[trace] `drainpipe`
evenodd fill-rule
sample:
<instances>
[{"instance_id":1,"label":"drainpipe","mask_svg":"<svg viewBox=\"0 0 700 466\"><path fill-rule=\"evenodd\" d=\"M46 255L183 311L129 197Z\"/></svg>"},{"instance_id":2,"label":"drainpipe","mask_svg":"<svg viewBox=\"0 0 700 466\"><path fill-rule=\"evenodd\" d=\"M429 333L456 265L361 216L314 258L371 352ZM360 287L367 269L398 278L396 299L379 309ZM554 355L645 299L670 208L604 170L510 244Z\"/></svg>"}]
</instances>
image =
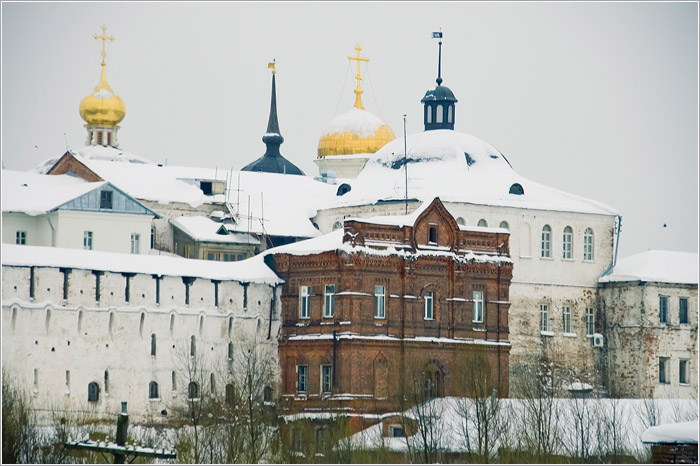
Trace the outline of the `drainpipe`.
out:
<instances>
[{"instance_id":1,"label":"drainpipe","mask_svg":"<svg viewBox=\"0 0 700 466\"><path fill-rule=\"evenodd\" d=\"M617 265L616 264L617 255L618 251L620 234L621 230L621 216L619 215L618 214L617 219L616 240L614 258L613 262L613 266Z\"/></svg>"},{"instance_id":2,"label":"drainpipe","mask_svg":"<svg viewBox=\"0 0 700 466\"><path fill-rule=\"evenodd\" d=\"M52 211L47 211L46 214L47 220L49 225L51 229L51 246L55 248L55 229L51 221L50 216Z\"/></svg>"}]
</instances>

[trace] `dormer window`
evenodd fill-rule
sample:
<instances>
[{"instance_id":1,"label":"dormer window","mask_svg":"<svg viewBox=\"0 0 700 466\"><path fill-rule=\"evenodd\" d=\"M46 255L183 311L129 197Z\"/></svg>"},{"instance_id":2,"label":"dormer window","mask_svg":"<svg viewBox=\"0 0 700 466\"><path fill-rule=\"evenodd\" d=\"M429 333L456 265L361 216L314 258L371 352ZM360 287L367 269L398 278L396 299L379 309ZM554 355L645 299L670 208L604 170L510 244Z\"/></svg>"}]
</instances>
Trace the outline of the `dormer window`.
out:
<instances>
[{"instance_id":1,"label":"dormer window","mask_svg":"<svg viewBox=\"0 0 700 466\"><path fill-rule=\"evenodd\" d=\"M429 231L428 240L430 244L437 244L437 226L433 225L429 225Z\"/></svg>"},{"instance_id":2,"label":"dormer window","mask_svg":"<svg viewBox=\"0 0 700 466\"><path fill-rule=\"evenodd\" d=\"M100 194L100 208L103 209L112 209L112 192L110 191L103 190Z\"/></svg>"}]
</instances>

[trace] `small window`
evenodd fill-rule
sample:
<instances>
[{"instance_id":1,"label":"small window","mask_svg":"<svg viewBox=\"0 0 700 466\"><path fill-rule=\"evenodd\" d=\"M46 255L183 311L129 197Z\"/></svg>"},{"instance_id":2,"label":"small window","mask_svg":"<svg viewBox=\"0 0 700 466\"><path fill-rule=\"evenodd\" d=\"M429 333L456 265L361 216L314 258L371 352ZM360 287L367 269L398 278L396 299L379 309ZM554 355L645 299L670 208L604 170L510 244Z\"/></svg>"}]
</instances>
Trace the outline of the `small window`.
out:
<instances>
[{"instance_id":1,"label":"small window","mask_svg":"<svg viewBox=\"0 0 700 466\"><path fill-rule=\"evenodd\" d=\"M321 381L322 393L330 393L332 389L332 365L321 365Z\"/></svg>"},{"instance_id":2,"label":"small window","mask_svg":"<svg viewBox=\"0 0 700 466\"><path fill-rule=\"evenodd\" d=\"M432 117L433 107L429 105L427 105L425 106L426 116L426 122L427 124L431 124L432 122Z\"/></svg>"},{"instance_id":3,"label":"small window","mask_svg":"<svg viewBox=\"0 0 700 466\"><path fill-rule=\"evenodd\" d=\"M436 123L443 123L443 117L444 119L443 112L444 114L444 109L442 104L438 104L436 108Z\"/></svg>"},{"instance_id":4,"label":"small window","mask_svg":"<svg viewBox=\"0 0 700 466\"><path fill-rule=\"evenodd\" d=\"M155 249L155 245L156 231L155 226L151 226L150 231L150 247L151 249Z\"/></svg>"},{"instance_id":5,"label":"small window","mask_svg":"<svg viewBox=\"0 0 700 466\"><path fill-rule=\"evenodd\" d=\"M670 384L669 371L669 357L659 357L659 383L664 384Z\"/></svg>"},{"instance_id":6,"label":"small window","mask_svg":"<svg viewBox=\"0 0 700 466\"><path fill-rule=\"evenodd\" d=\"M112 134L111 132L107 132L107 145L111 146L112 144Z\"/></svg>"},{"instance_id":7,"label":"small window","mask_svg":"<svg viewBox=\"0 0 700 466\"><path fill-rule=\"evenodd\" d=\"M270 386L266 386L264 387L263 396L263 400L266 402L272 402L273 400L273 391L271 387Z\"/></svg>"},{"instance_id":8,"label":"small window","mask_svg":"<svg viewBox=\"0 0 700 466\"><path fill-rule=\"evenodd\" d=\"M660 296L659 299L659 319L660 323L669 323L668 320L668 297L664 296Z\"/></svg>"},{"instance_id":9,"label":"small window","mask_svg":"<svg viewBox=\"0 0 700 466\"><path fill-rule=\"evenodd\" d=\"M199 397L199 385L195 382L190 382L188 385L188 398L192 400L198 399Z\"/></svg>"},{"instance_id":10,"label":"small window","mask_svg":"<svg viewBox=\"0 0 700 466\"><path fill-rule=\"evenodd\" d=\"M104 144L103 143L103 132L99 131L101 132L97 132L97 143L100 145Z\"/></svg>"},{"instance_id":11,"label":"small window","mask_svg":"<svg viewBox=\"0 0 700 466\"><path fill-rule=\"evenodd\" d=\"M184 245L184 250L183 257L188 258L190 258L190 245L188 244L186 245ZM133 250L132 253L134 253ZM217 259L218 261L218 258Z\"/></svg>"},{"instance_id":12,"label":"small window","mask_svg":"<svg viewBox=\"0 0 700 466\"><path fill-rule=\"evenodd\" d=\"M149 399L158 399L159 397L159 390L158 383L154 381L149 382Z\"/></svg>"},{"instance_id":13,"label":"small window","mask_svg":"<svg viewBox=\"0 0 700 466\"><path fill-rule=\"evenodd\" d=\"M300 315L299 313L301 319L310 319L310 302L311 286L301 286L300 289Z\"/></svg>"},{"instance_id":14,"label":"small window","mask_svg":"<svg viewBox=\"0 0 700 466\"><path fill-rule=\"evenodd\" d=\"M84 250L92 250L93 248L93 232L91 231L84 231L83 246Z\"/></svg>"},{"instance_id":15,"label":"small window","mask_svg":"<svg viewBox=\"0 0 700 466\"><path fill-rule=\"evenodd\" d=\"M453 105L448 105L448 110L447 121L448 123L452 123L453 121Z\"/></svg>"},{"instance_id":16,"label":"small window","mask_svg":"<svg viewBox=\"0 0 700 466\"><path fill-rule=\"evenodd\" d=\"M437 244L437 226L431 226L433 225L429 226L429 237L428 239L429 243L433 244Z\"/></svg>"},{"instance_id":17,"label":"small window","mask_svg":"<svg viewBox=\"0 0 700 466\"><path fill-rule=\"evenodd\" d=\"M480 219L477 224L478 227L488 227L488 223L487 222L485 219Z\"/></svg>"},{"instance_id":18,"label":"small window","mask_svg":"<svg viewBox=\"0 0 700 466\"><path fill-rule=\"evenodd\" d=\"M551 228L549 225L545 225L542 230L541 235L541 258L551 258Z\"/></svg>"},{"instance_id":19,"label":"small window","mask_svg":"<svg viewBox=\"0 0 700 466\"><path fill-rule=\"evenodd\" d=\"M563 246L562 258L568 260L572 259L573 237L572 227L568 226L564 228L562 240Z\"/></svg>"},{"instance_id":20,"label":"small window","mask_svg":"<svg viewBox=\"0 0 700 466\"><path fill-rule=\"evenodd\" d=\"M190 348L190 355L191 357L195 357L196 355L196 336L192 335L191 337Z\"/></svg>"},{"instance_id":21,"label":"small window","mask_svg":"<svg viewBox=\"0 0 700 466\"><path fill-rule=\"evenodd\" d=\"M404 428L402 426L398 425L391 425L389 428L390 432L389 433L391 437L406 437Z\"/></svg>"},{"instance_id":22,"label":"small window","mask_svg":"<svg viewBox=\"0 0 700 466\"><path fill-rule=\"evenodd\" d=\"M343 226L342 222L338 221L334 222L332 229L334 230L334 231L342 228Z\"/></svg>"},{"instance_id":23,"label":"small window","mask_svg":"<svg viewBox=\"0 0 700 466\"><path fill-rule=\"evenodd\" d=\"M571 333L571 307L569 306L563 306L562 309L563 327L562 329L564 333Z\"/></svg>"},{"instance_id":24,"label":"small window","mask_svg":"<svg viewBox=\"0 0 700 466\"><path fill-rule=\"evenodd\" d=\"M546 304L541 304L540 307L540 331L545 332L549 331L548 320L548 305Z\"/></svg>"},{"instance_id":25,"label":"small window","mask_svg":"<svg viewBox=\"0 0 700 466\"><path fill-rule=\"evenodd\" d=\"M679 297L679 323L682 324L687 324L689 323L688 316L688 298L683 297Z\"/></svg>"},{"instance_id":26,"label":"small window","mask_svg":"<svg viewBox=\"0 0 700 466\"><path fill-rule=\"evenodd\" d=\"M425 292L424 303L424 320L434 320L434 297L432 291Z\"/></svg>"},{"instance_id":27,"label":"small window","mask_svg":"<svg viewBox=\"0 0 700 466\"><path fill-rule=\"evenodd\" d=\"M225 403L229 406L233 406L234 404L234 388L233 384L230 383L225 385Z\"/></svg>"},{"instance_id":28,"label":"small window","mask_svg":"<svg viewBox=\"0 0 700 466\"><path fill-rule=\"evenodd\" d=\"M457 224L462 226L466 225L466 222L464 218L462 217L458 217L456 220Z\"/></svg>"},{"instance_id":29,"label":"small window","mask_svg":"<svg viewBox=\"0 0 700 466\"><path fill-rule=\"evenodd\" d=\"M97 382L92 382L88 384L88 402L98 402L99 400L99 386Z\"/></svg>"},{"instance_id":30,"label":"small window","mask_svg":"<svg viewBox=\"0 0 700 466\"><path fill-rule=\"evenodd\" d=\"M112 191L108 191L104 190L100 192L100 208L103 209L112 209Z\"/></svg>"},{"instance_id":31,"label":"small window","mask_svg":"<svg viewBox=\"0 0 700 466\"><path fill-rule=\"evenodd\" d=\"M156 343L157 343L156 339L156 335L154 332L151 336L151 356L154 357L156 356Z\"/></svg>"},{"instance_id":32,"label":"small window","mask_svg":"<svg viewBox=\"0 0 700 466\"><path fill-rule=\"evenodd\" d=\"M381 285L375 285L374 308L374 317L380 319L385 319L385 287Z\"/></svg>"},{"instance_id":33,"label":"small window","mask_svg":"<svg viewBox=\"0 0 700 466\"><path fill-rule=\"evenodd\" d=\"M135 233L131 233L131 254L140 254L140 235Z\"/></svg>"},{"instance_id":34,"label":"small window","mask_svg":"<svg viewBox=\"0 0 700 466\"><path fill-rule=\"evenodd\" d=\"M473 322L478 323L483 322L483 291L473 291Z\"/></svg>"},{"instance_id":35,"label":"small window","mask_svg":"<svg viewBox=\"0 0 700 466\"><path fill-rule=\"evenodd\" d=\"M586 327L586 335L589 336L593 335L595 332L594 324L595 325L594 309L589 307L585 309Z\"/></svg>"},{"instance_id":36,"label":"small window","mask_svg":"<svg viewBox=\"0 0 700 466\"><path fill-rule=\"evenodd\" d=\"M509 231L509 226L508 222L504 221L501 221L498 227Z\"/></svg>"},{"instance_id":37,"label":"small window","mask_svg":"<svg viewBox=\"0 0 700 466\"><path fill-rule=\"evenodd\" d=\"M689 360L685 359L681 359L680 361L679 359L679 384L688 384L689 379L688 374Z\"/></svg>"},{"instance_id":38,"label":"small window","mask_svg":"<svg viewBox=\"0 0 700 466\"><path fill-rule=\"evenodd\" d=\"M324 302L324 317L328 318L332 318L334 315L335 287L334 283L329 285L325 285Z\"/></svg>"},{"instance_id":39,"label":"small window","mask_svg":"<svg viewBox=\"0 0 700 466\"><path fill-rule=\"evenodd\" d=\"M583 261L594 261L594 236L592 228L587 228L584 233L584 256Z\"/></svg>"},{"instance_id":40,"label":"small window","mask_svg":"<svg viewBox=\"0 0 700 466\"><path fill-rule=\"evenodd\" d=\"M176 373L177 372L173 371L171 373L171 389L174 393L175 392L177 387L176 378Z\"/></svg>"},{"instance_id":41,"label":"small window","mask_svg":"<svg viewBox=\"0 0 700 466\"><path fill-rule=\"evenodd\" d=\"M509 190L509 194L519 195L523 195L524 194L524 190L522 186L518 183L514 183L510 188Z\"/></svg>"},{"instance_id":42,"label":"small window","mask_svg":"<svg viewBox=\"0 0 700 466\"><path fill-rule=\"evenodd\" d=\"M16 234L16 244L21 245L26 245L27 233L26 231L17 231Z\"/></svg>"},{"instance_id":43,"label":"small window","mask_svg":"<svg viewBox=\"0 0 700 466\"><path fill-rule=\"evenodd\" d=\"M301 393L305 393L307 390L307 380L308 372L307 374L308 367L305 365L298 365L297 368L297 392Z\"/></svg>"},{"instance_id":44,"label":"small window","mask_svg":"<svg viewBox=\"0 0 700 466\"><path fill-rule=\"evenodd\" d=\"M234 347L232 342L229 342L227 346L227 357L230 361L231 360L233 359L234 351Z\"/></svg>"}]
</instances>

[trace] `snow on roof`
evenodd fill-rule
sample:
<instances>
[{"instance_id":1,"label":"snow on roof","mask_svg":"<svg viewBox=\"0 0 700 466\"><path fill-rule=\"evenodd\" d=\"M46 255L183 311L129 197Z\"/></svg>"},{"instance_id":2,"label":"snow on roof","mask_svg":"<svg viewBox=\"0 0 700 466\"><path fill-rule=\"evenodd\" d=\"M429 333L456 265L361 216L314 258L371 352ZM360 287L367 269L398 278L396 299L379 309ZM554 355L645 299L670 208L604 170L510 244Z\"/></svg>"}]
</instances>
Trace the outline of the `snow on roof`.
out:
<instances>
[{"instance_id":1,"label":"snow on roof","mask_svg":"<svg viewBox=\"0 0 700 466\"><path fill-rule=\"evenodd\" d=\"M105 184L104 182L89 183L79 178L67 175L47 175L9 170L2 170L2 212L19 212L34 216L44 214L76 198Z\"/></svg>"},{"instance_id":2,"label":"snow on roof","mask_svg":"<svg viewBox=\"0 0 700 466\"><path fill-rule=\"evenodd\" d=\"M182 276L221 280L233 280L273 285L283 283L264 263L261 254L242 261L228 262L210 261L160 256L129 254L73 249L6 244L2 244L2 266L22 266L59 267L92 270L99 270L118 273L136 273L173 276Z\"/></svg>"},{"instance_id":3,"label":"snow on roof","mask_svg":"<svg viewBox=\"0 0 700 466\"><path fill-rule=\"evenodd\" d=\"M324 130L322 135L330 135L336 133L350 133L358 137L363 138L374 136L377 129L386 124L376 116L364 109L352 108L352 109L334 118Z\"/></svg>"},{"instance_id":4,"label":"snow on roof","mask_svg":"<svg viewBox=\"0 0 700 466\"><path fill-rule=\"evenodd\" d=\"M466 202L477 204L522 208L614 215L618 214L616 210L604 204L560 191L529 180L517 174L503 155L493 146L473 136L450 130L433 130L407 136L407 150L408 197L424 200L440 197L443 202ZM371 157L352 185L352 190L341 197L328 200L323 207L329 208L374 203L380 200L403 199L405 195L404 152L404 139L396 139L386 145ZM509 194L510 188L516 183L520 184L525 192L521 195Z\"/></svg>"},{"instance_id":5,"label":"snow on roof","mask_svg":"<svg viewBox=\"0 0 700 466\"><path fill-rule=\"evenodd\" d=\"M225 225L222 223L213 221L209 218L200 216L182 216L171 220L171 223L192 238L198 241L237 244L248 244L259 245L260 241L248 234L231 231L226 234L221 234L217 233L223 226L227 230L231 230L234 225Z\"/></svg>"},{"instance_id":6,"label":"snow on roof","mask_svg":"<svg viewBox=\"0 0 700 466\"><path fill-rule=\"evenodd\" d=\"M655 250L649 250L619 260L615 266L606 274L599 278L599 283L639 281L687 284L698 284L698 253Z\"/></svg>"},{"instance_id":7,"label":"snow on roof","mask_svg":"<svg viewBox=\"0 0 700 466\"><path fill-rule=\"evenodd\" d=\"M685 444L698 444L698 422L696 420L687 422L667 424L652 427L648 429L642 434L642 443L662 443Z\"/></svg>"}]
</instances>

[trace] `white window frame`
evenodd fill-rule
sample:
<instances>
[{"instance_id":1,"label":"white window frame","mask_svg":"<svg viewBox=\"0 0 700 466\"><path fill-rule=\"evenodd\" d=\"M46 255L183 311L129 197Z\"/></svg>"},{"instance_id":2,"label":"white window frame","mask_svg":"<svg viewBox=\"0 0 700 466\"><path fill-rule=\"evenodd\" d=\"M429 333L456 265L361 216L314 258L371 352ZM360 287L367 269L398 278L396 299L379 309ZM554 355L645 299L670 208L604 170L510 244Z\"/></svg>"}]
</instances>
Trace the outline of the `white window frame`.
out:
<instances>
[{"instance_id":1,"label":"white window frame","mask_svg":"<svg viewBox=\"0 0 700 466\"><path fill-rule=\"evenodd\" d=\"M326 284L324 287L324 318L334 318L335 289L335 284Z\"/></svg>"},{"instance_id":2,"label":"white window frame","mask_svg":"<svg viewBox=\"0 0 700 466\"><path fill-rule=\"evenodd\" d=\"M297 393L308 393L308 365L297 365Z\"/></svg>"},{"instance_id":3,"label":"white window frame","mask_svg":"<svg viewBox=\"0 0 700 466\"><path fill-rule=\"evenodd\" d=\"M562 247L563 245L562 254L562 259L567 260L572 260L573 256L572 257L573 249L573 231L570 226L566 226L563 231L562 240Z\"/></svg>"},{"instance_id":4,"label":"white window frame","mask_svg":"<svg viewBox=\"0 0 700 466\"><path fill-rule=\"evenodd\" d=\"M326 394L331 393L333 380L332 379L332 365L321 365L320 376L321 377L320 384L322 394Z\"/></svg>"},{"instance_id":5,"label":"white window frame","mask_svg":"<svg viewBox=\"0 0 700 466\"><path fill-rule=\"evenodd\" d=\"M594 259L594 234L592 228L588 227L584 233L584 247L583 260L591 263Z\"/></svg>"},{"instance_id":6,"label":"white window frame","mask_svg":"<svg viewBox=\"0 0 700 466\"><path fill-rule=\"evenodd\" d=\"M551 228L549 225L545 225L542 229L541 234L541 258L546 258L548 259L552 257L551 252Z\"/></svg>"},{"instance_id":7,"label":"white window frame","mask_svg":"<svg viewBox=\"0 0 700 466\"><path fill-rule=\"evenodd\" d=\"M549 332L549 305L544 303L540 305L540 332Z\"/></svg>"},{"instance_id":8,"label":"white window frame","mask_svg":"<svg viewBox=\"0 0 700 466\"><path fill-rule=\"evenodd\" d=\"M571 330L571 306L567 305L563 305L565 306L562 306L562 315L563 333L572 333Z\"/></svg>"},{"instance_id":9,"label":"white window frame","mask_svg":"<svg viewBox=\"0 0 700 466\"><path fill-rule=\"evenodd\" d=\"M88 250L92 250L93 248L93 232L91 231L84 231L83 245L83 249Z\"/></svg>"},{"instance_id":10,"label":"white window frame","mask_svg":"<svg viewBox=\"0 0 700 466\"><path fill-rule=\"evenodd\" d=\"M483 308L484 302L483 291L479 291L473 290L472 301L473 304L472 309L472 323L483 323Z\"/></svg>"},{"instance_id":11,"label":"white window frame","mask_svg":"<svg viewBox=\"0 0 700 466\"><path fill-rule=\"evenodd\" d=\"M595 315L594 308L590 307L585 307L586 329L586 336L592 336L595 332Z\"/></svg>"},{"instance_id":12,"label":"white window frame","mask_svg":"<svg viewBox=\"0 0 700 466\"><path fill-rule=\"evenodd\" d=\"M14 244L22 245L26 245L27 243L27 232L25 231L16 231L16 243Z\"/></svg>"},{"instance_id":13,"label":"white window frame","mask_svg":"<svg viewBox=\"0 0 700 466\"><path fill-rule=\"evenodd\" d=\"M136 233L132 233L131 236L131 254L140 254L140 234Z\"/></svg>"},{"instance_id":14,"label":"white window frame","mask_svg":"<svg viewBox=\"0 0 700 466\"><path fill-rule=\"evenodd\" d=\"M375 285L374 304L374 319L385 319L386 315L385 305L386 289L385 285Z\"/></svg>"},{"instance_id":15,"label":"white window frame","mask_svg":"<svg viewBox=\"0 0 700 466\"><path fill-rule=\"evenodd\" d=\"M434 305L434 293L431 291L427 291L424 296L424 320L435 320Z\"/></svg>"},{"instance_id":16,"label":"white window frame","mask_svg":"<svg viewBox=\"0 0 700 466\"><path fill-rule=\"evenodd\" d=\"M304 285L300 286L299 305L299 319L310 319L310 305L311 287Z\"/></svg>"}]
</instances>

